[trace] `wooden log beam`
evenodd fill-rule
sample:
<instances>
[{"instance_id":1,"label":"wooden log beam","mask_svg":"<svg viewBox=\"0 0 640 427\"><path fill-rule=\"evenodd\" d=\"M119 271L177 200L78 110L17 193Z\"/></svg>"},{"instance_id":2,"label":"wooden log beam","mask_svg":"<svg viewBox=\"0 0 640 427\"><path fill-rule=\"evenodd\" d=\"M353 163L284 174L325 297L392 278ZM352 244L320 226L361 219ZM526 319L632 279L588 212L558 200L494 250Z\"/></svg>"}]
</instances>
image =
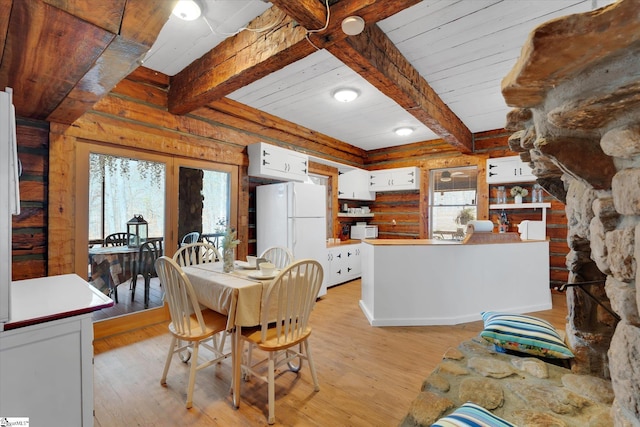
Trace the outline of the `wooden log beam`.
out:
<instances>
[{"instance_id":1,"label":"wooden log beam","mask_svg":"<svg viewBox=\"0 0 640 427\"><path fill-rule=\"evenodd\" d=\"M263 28L273 24L275 26L263 33L244 31L226 40L171 78L168 103L170 112L174 114L185 114L220 98L312 53L315 49L305 39L305 30L283 12L276 7L272 7L248 25L252 28Z\"/></svg>"},{"instance_id":2,"label":"wooden log beam","mask_svg":"<svg viewBox=\"0 0 640 427\"><path fill-rule=\"evenodd\" d=\"M441 99L418 72L400 52L382 30L376 25L368 25L363 33L357 36L352 36L327 47L331 53L410 113L457 150L463 153L471 153L473 149L473 134Z\"/></svg>"},{"instance_id":3,"label":"wooden log beam","mask_svg":"<svg viewBox=\"0 0 640 427\"><path fill-rule=\"evenodd\" d=\"M263 28L275 23L271 29L262 33L244 31L226 40L172 78L169 93L169 111L175 114L184 114L217 100L267 75L301 59L316 51L315 46L321 48L332 44L347 37L340 29L341 22L345 17L356 14L372 22L386 18L420 1L421 0L357 0L341 1L331 7L331 20L328 28L324 31L310 35L314 45L310 44L306 39L307 29L312 30L324 27L326 20L326 9L323 3L315 0L296 1L276 0L273 6L249 24L249 28Z\"/></svg>"},{"instance_id":4,"label":"wooden log beam","mask_svg":"<svg viewBox=\"0 0 640 427\"><path fill-rule=\"evenodd\" d=\"M117 28L119 33L55 109L48 117L48 121L68 124L72 123L83 114L92 108L94 104L105 96L122 80L140 65L140 61L151 47L162 27L168 18L176 1L167 2L160 0L151 1L145 0L128 0L123 11L121 9L122 20Z\"/></svg>"}]
</instances>

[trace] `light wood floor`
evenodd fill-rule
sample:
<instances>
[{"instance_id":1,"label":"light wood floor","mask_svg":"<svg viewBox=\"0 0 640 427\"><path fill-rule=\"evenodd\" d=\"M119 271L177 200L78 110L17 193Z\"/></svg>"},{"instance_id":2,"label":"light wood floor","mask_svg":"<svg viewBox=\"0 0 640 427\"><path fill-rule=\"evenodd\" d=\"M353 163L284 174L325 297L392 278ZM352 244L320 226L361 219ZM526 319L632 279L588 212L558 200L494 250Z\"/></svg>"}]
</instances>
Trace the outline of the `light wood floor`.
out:
<instances>
[{"instance_id":1,"label":"light wood floor","mask_svg":"<svg viewBox=\"0 0 640 427\"><path fill-rule=\"evenodd\" d=\"M453 326L411 327L371 327L358 306L360 295L360 280L329 289L327 295L316 304L311 320L313 331L310 340L320 384L320 392L314 392L308 365L304 365L299 375L285 371L276 379L276 426L395 426L404 418L412 401L420 391L422 382L436 366L447 349L458 345L461 341L477 336L482 327L481 321ZM95 425L99 427L138 426L266 426L267 386L260 381L243 382L241 407L237 410L232 407L230 392L230 359L202 370L197 373L192 409L184 408L189 367L174 358L168 376L166 389L159 383L170 340L165 323L95 341L94 389L95 393ZM553 310L534 313L563 330L567 311L564 294L553 294Z\"/></svg>"}]
</instances>

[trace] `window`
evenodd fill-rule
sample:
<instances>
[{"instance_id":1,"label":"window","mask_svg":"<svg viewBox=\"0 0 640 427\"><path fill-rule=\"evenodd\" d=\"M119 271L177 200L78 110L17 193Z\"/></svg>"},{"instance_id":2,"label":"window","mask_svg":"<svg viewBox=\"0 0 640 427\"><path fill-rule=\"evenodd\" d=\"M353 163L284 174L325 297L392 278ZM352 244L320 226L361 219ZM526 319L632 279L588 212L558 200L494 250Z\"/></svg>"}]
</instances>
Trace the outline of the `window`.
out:
<instances>
[{"instance_id":1,"label":"window","mask_svg":"<svg viewBox=\"0 0 640 427\"><path fill-rule=\"evenodd\" d=\"M95 153L91 153L89 157L90 172L89 177L89 241L94 244L101 243L108 234L127 231L127 222L135 215L141 214L148 223L149 237L160 238L164 236L165 218L165 164L156 162L142 160Z\"/></svg>"},{"instance_id":2,"label":"window","mask_svg":"<svg viewBox=\"0 0 640 427\"><path fill-rule=\"evenodd\" d=\"M443 169L430 170L430 210L429 214L430 224L430 238L460 240L464 237L467 222L477 218L477 166Z\"/></svg>"}]
</instances>

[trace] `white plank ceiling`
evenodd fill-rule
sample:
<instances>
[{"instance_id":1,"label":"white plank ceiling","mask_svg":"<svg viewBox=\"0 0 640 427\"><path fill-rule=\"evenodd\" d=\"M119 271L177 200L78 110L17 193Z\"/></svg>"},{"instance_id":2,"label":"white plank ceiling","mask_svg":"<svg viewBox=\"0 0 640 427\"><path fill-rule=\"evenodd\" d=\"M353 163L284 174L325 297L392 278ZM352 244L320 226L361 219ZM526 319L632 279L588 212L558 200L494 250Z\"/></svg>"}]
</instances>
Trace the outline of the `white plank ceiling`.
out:
<instances>
[{"instance_id":1,"label":"white plank ceiling","mask_svg":"<svg viewBox=\"0 0 640 427\"><path fill-rule=\"evenodd\" d=\"M535 27L556 17L593 10L614 1L606 0L424 0L416 5L377 23L407 59L463 123L474 133L503 128L509 108L501 95L500 83L516 62L527 36ZM437 135L325 50L319 51L230 94L229 98L363 149L368 150L437 139ZM203 2L206 16L190 23L171 16L143 65L172 76L223 40L225 36L246 25L272 5L261 1L220 1L208 0ZM332 92L341 87L355 87L361 94L357 100L346 104L331 99ZM403 137L396 136L392 130L406 125L415 129L413 134Z\"/></svg>"}]
</instances>

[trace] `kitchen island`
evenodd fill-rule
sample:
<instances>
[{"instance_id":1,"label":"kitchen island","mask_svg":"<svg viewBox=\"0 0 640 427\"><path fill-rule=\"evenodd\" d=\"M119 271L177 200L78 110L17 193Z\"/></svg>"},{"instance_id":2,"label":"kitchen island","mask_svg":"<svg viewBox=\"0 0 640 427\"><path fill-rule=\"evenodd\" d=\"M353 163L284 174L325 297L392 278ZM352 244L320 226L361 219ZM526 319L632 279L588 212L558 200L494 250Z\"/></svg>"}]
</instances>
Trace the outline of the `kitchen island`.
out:
<instances>
[{"instance_id":1,"label":"kitchen island","mask_svg":"<svg viewBox=\"0 0 640 427\"><path fill-rule=\"evenodd\" d=\"M359 305L372 326L386 326L450 325L480 320L482 311L497 311L523 313L550 309L552 305L549 284L549 244L546 240L505 243L465 244L443 240L365 239L362 245L362 298Z\"/></svg>"}]
</instances>

